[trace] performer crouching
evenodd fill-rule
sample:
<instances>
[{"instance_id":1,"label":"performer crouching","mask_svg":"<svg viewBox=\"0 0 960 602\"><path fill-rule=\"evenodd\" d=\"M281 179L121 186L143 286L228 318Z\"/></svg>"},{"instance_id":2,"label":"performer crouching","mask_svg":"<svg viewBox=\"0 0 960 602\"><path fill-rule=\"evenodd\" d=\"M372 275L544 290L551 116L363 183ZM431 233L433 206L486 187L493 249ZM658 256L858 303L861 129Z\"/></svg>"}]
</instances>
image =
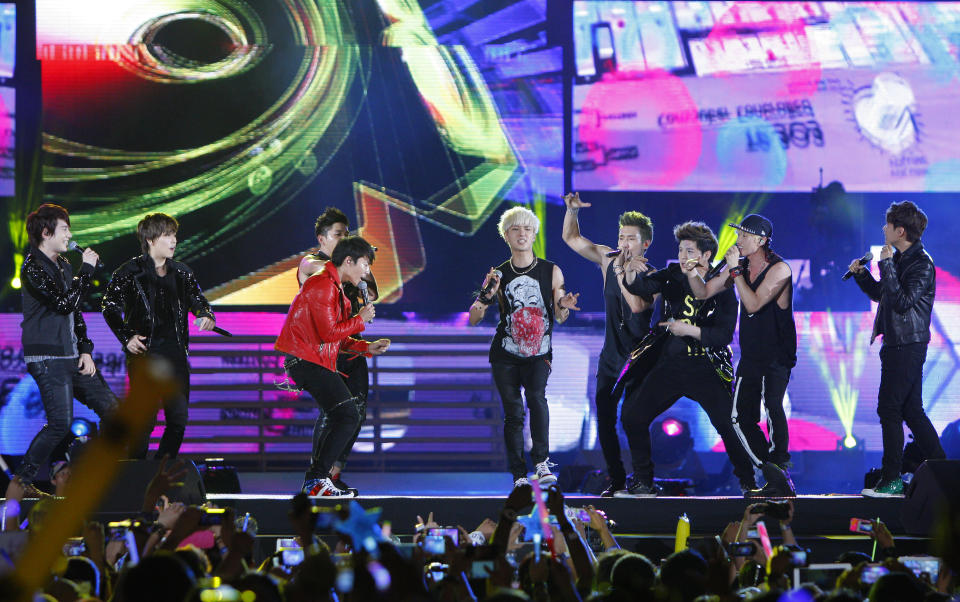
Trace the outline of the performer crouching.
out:
<instances>
[{"instance_id":1,"label":"performer crouching","mask_svg":"<svg viewBox=\"0 0 960 602\"><path fill-rule=\"evenodd\" d=\"M348 282L356 286L368 272L376 256L373 247L363 238L354 236L342 239L333 250L330 261L325 264L319 273L307 278L292 304L275 345L276 349L286 354L285 371L293 382L312 396L323 413L319 436L314 438L310 465L305 475L302 491L313 496L354 497L357 491L338 488L331 477L331 469L352 442L360 420L356 399L336 370L337 357L342 352L356 354L380 355L389 348L390 340L382 339L371 342L354 339L351 335L359 334L375 316L374 305L364 305L357 314L353 314L351 301L343 291L344 283Z\"/></svg>"},{"instance_id":2,"label":"performer crouching","mask_svg":"<svg viewBox=\"0 0 960 602\"><path fill-rule=\"evenodd\" d=\"M469 309L469 323L476 326L483 318L489 305L499 301L500 317L489 355L493 376L504 409L504 438L515 487L528 483L523 439L524 413L522 387L530 414L531 452L537 478L542 485L557 482L549 461L549 413L545 391L548 377L551 371L553 322L563 323L569 316L570 310L579 310L576 304L579 294L565 293L563 274L558 265L534 256L532 247L541 223L531 210L521 207L514 207L504 212L499 223L499 231L511 250L511 258L486 275L481 293Z\"/></svg>"}]
</instances>

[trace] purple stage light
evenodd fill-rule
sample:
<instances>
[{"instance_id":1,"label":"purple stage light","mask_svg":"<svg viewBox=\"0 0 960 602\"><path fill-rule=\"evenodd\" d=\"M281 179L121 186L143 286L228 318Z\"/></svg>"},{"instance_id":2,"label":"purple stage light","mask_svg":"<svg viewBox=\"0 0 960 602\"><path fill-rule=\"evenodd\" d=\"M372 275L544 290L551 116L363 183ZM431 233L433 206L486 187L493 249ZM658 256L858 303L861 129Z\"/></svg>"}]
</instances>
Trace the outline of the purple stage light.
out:
<instances>
[{"instance_id":1,"label":"purple stage light","mask_svg":"<svg viewBox=\"0 0 960 602\"><path fill-rule=\"evenodd\" d=\"M662 424L662 429L665 434L672 437L683 434L684 430L684 426L678 421L672 418L665 420Z\"/></svg>"}]
</instances>

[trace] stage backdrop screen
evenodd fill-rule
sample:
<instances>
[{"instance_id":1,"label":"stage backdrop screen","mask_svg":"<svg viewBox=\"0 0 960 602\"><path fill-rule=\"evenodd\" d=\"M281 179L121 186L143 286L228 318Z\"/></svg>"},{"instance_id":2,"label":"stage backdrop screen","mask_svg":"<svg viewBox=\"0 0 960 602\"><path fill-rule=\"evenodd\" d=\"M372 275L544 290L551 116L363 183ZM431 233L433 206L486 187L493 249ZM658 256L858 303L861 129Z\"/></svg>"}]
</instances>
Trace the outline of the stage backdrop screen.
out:
<instances>
[{"instance_id":1,"label":"stage backdrop screen","mask_svg":"<svg viewBox=\"0 0 960 602\"><path fill-rule=\"evenodd\" d=\"M599 190L808 191L823 179L842 179L848 191L960 191L960 153L955 143L960 132L955 108L960 85L957 48L960 41L960 2L676 2L576 1L572 3L575 57L571 156L574 188Z\"/></svg>"}]
</instances>

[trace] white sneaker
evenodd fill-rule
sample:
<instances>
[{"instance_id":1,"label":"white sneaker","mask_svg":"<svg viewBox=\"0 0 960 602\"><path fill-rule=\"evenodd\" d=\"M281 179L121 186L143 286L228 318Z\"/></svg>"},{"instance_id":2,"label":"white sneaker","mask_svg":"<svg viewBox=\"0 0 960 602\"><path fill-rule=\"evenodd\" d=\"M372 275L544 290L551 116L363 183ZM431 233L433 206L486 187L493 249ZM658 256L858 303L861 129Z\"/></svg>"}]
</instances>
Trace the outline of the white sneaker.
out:
<instances>
[{"instance_id":1,"label":"white sneaker","mask_svg":"<svg viewBox=\"0 0 960 602\"><path fill-rule=\"evenodd\" d=\"M308 492L304 487L306 493L312 497L339 497L352 498L357 496L355 490L342 490L336 487L330 478L324 478L312 483Z\"/></svg>"},{"instance_id":2,"label":"white sneaker","mask_svg":"<svg viewBox=\"0 0 960 602\"><path fill-rule=\"evenodd\" d=\"M550 462L548 457L542 462L537 464L535 468L536 477L540 484L546 486L556 483L557 477L552 473L551 468L556 466L556 464Z\"/></svg>"},{"instance_id":3,"label":"white sneaker","mask_svg":"<svg viewBox=\"0 0 960 602\"><path fill-rule=\"evenodd\" d=\"M529 486L530 484L529 480L525 477L520 477L514 481L514 486L513 484L514 489L515 489L521 486Z\"/></svg>"}]
</instances>

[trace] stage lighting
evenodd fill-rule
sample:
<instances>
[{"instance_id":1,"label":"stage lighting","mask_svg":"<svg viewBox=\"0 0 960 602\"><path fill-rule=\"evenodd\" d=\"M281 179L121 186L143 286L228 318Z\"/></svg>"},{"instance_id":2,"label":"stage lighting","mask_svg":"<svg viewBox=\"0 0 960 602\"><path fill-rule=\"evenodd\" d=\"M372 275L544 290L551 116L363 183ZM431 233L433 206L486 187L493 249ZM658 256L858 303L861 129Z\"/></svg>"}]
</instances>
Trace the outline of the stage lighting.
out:
<instances>
[{"instance_id":1,"label":"stage lighting","mask_svg":"<svg viewBox=\"0 0 960 602\"><path fill-rule=\"evenodd\" d=\"M70 429L72 433L75 437L82 437L91 436L96 433L96 425L91 421L85 418L77 417L72 421Z\"/></svg>"},{"instance_id":2,"label":"stage lighting","mask_svg":"<svg viewBox=\"0 0 960 602\"><path fill-rule=\"evenodd\" d=\"M864 444L862 439L856 437L851 434L837 440L837 450L854 450L863 449Z\"/></svg>"},{"instance_id":3,"label":"stage lighting","mask_svg":"<svg viewBox=\"0 0 960 602\"><path fill-rule=\"evenodd\" d=\"M21 287L21 281L19 277L20 276L14 276L11 280L10 284L13 289L20 289Z\"/></svg>"},{"instance_id":4,"label":"stage lighting","mask_svg":"<svg viewBox=\"0 0 960 602\"><path fill-rule=\"evenodd\" d=\"M688 452L693 449L693 441L688 422L669 417L652 424L651 437L652 459L655 464L670 465L684 460Z\"/></svg>"},{"instance_id":5,"label":"stage lighting","mask_svg":"<svg viewBox=\"0 0 960 602\"><path fill-rule=\"evenodd\" d=\"M673 437L682 435L686 429L683 424L675 419L671 418L663 421L661 428L666 435Z\"/></svg>"}]
</instances>

